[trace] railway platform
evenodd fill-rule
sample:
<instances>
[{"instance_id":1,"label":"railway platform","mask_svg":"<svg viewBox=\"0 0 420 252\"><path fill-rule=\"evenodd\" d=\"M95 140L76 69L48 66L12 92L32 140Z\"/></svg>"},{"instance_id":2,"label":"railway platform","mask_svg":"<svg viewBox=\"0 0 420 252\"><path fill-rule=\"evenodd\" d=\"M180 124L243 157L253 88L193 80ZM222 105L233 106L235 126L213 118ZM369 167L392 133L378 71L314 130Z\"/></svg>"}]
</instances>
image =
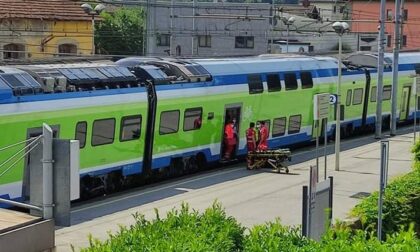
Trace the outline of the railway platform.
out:
<instances>
[{"instance_id":1,"label":"railway platform","mask_svg":"<svg viewBox=\"0 0 420 252\"><path fill-rule=\"evenodd\" d=\"M77 206L72 209L72 226L56 229L56 251L71 251L70 243L77 249L89 246L88 235L103 240L108 238L108 232L117 232L120 225L129 225L135 222L131 214L138 212L143 214L148 218L153 218L155 207L159 210L161 216L170 209L180 206L182 202L188 202L193 209L202 210L208 207L217 199L225 208L228 214L233 216L245 226L251 226L273 220L279 216L283 224L296 225L301 223L302 186L309 184L309 166L315 164L315 149L311 147L303 150L294 151L289 168L289 174L278 173L263 169L257 170L247 170L245 162L241 164L201 173L176 180L138 189ZM334 171L333 143L327 147L328 159L327 175L334 177L333 219L346 219L349 212L360 200L364 196L379 189L379 142L370 135L342 141L341 164L340 171ZM412 162L410 150L413 143L413 134L407 129L397 136L390 138L389 173L390 178L409 172L411 168ZM320 161L320 180L324 178L323 170L324 164L321 156Z\"/></svg>"}]
</instances>

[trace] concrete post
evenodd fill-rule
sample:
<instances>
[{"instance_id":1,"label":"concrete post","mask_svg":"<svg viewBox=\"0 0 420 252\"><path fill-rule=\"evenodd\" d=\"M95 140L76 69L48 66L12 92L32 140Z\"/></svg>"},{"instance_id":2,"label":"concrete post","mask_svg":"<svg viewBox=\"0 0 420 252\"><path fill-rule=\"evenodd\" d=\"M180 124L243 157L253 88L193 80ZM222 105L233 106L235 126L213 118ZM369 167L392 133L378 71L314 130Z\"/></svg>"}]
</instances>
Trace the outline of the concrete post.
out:
<instances>
[{"instance_id":1,"label":"concrete post","mask_svg":"<svg viewBox=\"0 0 420 252\"><path fill-rule=\"evenodd\" d=\"M43 148L42 152L43 182L42 192L43 194L43 219L51 219L53 216L53 164L52 166L53 160L52 161L53 151L53 130L48 125L44 123L43 126Z\"/></svg>"},{"instance_id":2,"label":"concrete post","mask_svg":"<svg viewBox=\"0 0 420 252\"><path fill-rule=\"evenodd\" d=\"M385 32L385 26L386 4L386 0L381 0L380 13L380 20L379 37L378 46L379 44L378 57L378 72L377 91L376 89L377 94L376 119L375 138L382 138L382 106L383 86L383 82L384 60L384 54Z\"/></svg>"},{"instance_id":3,"label":"concrete post","mask_svg":"<svg viewBox=\"0 0 420 252\"><path fill-rule=\"evenodd\" d=\"M391 136L396 135L397 112L397 106L398 84L398 68L399 54L400 32L400 6L401 0L396 0L395 3L395 18L394 16L395 22L394 36L395 42L394 41L393 59L393 78L392 85L391 108L391 123L390 132Z\"/></svg>"}]
</instances>

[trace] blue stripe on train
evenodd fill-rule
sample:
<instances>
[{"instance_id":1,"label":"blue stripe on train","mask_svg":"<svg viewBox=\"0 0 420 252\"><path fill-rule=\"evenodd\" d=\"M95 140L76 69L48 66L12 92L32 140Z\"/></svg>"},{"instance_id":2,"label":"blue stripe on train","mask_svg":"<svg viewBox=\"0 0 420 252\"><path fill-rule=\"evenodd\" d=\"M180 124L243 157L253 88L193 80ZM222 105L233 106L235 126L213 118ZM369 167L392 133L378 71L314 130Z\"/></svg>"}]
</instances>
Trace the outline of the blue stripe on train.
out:
<instances>
[{"instance_id":1,"label":"blue stripe on train","mask_svg":"<svg viewBox=\"0 0 420 252\"><path fill-rule=\"evenodd\" d=\"M72 92L49 94L30 95L26 96L12 97L8 99L1 100L0 104L14 103L19 102L29 102L49 100L67 99L111 95L147 92L144 87L140 87L136 88L130 88L114 89L90 91ZM235 75L213 76L215 82L187 83L182 83L175 85L156 85L156 91L175 90L189 88L197 88L209 86L215 86L232 85L248 83L248 74L239 74ZM312 74L313 78L332 77L336 77L339 69L333 68L329 69L319 69L309 70ZM415 64L399 64L399 71L411 71L415 69ZM348 75L355 75L364 74L363 71L343 71L343 76ZM300 71L291 71L289 72L296 72L298 80L300 77ZM385 68L384 72L391 72L392 68ZM284 78L284 72L279 71L282 80ZM371 74L376 73L376 69L371 69ZM261 74L267 74L266 72Z\"/></svg>"}]
</instances>

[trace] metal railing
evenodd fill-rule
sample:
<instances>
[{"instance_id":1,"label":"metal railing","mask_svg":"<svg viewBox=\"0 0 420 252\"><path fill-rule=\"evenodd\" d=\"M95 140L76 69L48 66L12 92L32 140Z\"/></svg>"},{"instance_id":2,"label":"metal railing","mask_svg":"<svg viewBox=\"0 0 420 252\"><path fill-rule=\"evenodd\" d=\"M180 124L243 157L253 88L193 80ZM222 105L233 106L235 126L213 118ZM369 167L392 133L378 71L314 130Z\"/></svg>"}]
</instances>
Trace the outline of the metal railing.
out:
<instances>
[{"instance_id":1,"label":"metal railing","mask_svg":"<svg viewBox=\"0 0 420 252\"><path fill-rule=\"evenodd\" d=\"M42 200L43 202L42 207L6 199L0 198L0 203L4 203L10 205L38 211L42 212L44 219L49 219L53 217L53 201L52 188L53 184L52 159L52 147L53 131L45 122L43 125L43 134L37 137L33 137L23 141L9 145L0 149L1 152L11 148L25 144L25 146L12 155L0 164L0 169L9 164L6 169L0 172L0 178L6 174L24 158L35 148L42 142L43 146L42 151L42 161L43 175ZM19 156L22 152L23 154Z\"/></svg>"}]
</instances>

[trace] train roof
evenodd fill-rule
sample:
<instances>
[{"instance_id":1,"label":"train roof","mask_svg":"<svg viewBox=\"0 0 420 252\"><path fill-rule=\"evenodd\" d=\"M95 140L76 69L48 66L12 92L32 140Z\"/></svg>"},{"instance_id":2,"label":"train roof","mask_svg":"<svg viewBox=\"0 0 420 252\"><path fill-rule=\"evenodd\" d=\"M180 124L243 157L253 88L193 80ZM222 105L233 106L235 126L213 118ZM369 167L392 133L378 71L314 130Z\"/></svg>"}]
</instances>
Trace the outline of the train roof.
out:
<instances>
[{"instance_id":1,"label":"train roof","mask_svg":"<svg viewBox=\"0 0 420 252\"><path fill-rule=\"evenodd\" d=\"M245 74L274 72L285 71L296 71L304 69L316 69L337 68L338 60L332 57L315 57L300 55L289 55L285 56L281 55L260 55L260 56L241 58L215 59L197 59L193 61L199 64L209 72L212 76L228 75L240 73Z\"/></svg>"},{"instance_id":2,"label":"train roof","mask_svg":"<svg viewBox=\"0 0 420 252\"><path fill-rule=\"evenodd\" d=\"M215 78L232 75L240 75L321 69L337 69L338 59L334 57L274 54L268 54L250 57L177 59L178 58L148 57L129 57L116 62L108 61L89 63L18 65L0 68L0 100L5 100L14 96L32 95L42 93L57 93L79 91L89 91L135 87L141 86L150 79L156 85L168 85L180 83L211 82ZM348 66L364 67L369 61L370 67L375 68L377 63L377 53L356 53ZM420 72L420 52L404 52L400 54L399 64L414 64L416 72ZM393 54L385 53L385 63L391 66Z\"/></svg>"}]
</instances>

